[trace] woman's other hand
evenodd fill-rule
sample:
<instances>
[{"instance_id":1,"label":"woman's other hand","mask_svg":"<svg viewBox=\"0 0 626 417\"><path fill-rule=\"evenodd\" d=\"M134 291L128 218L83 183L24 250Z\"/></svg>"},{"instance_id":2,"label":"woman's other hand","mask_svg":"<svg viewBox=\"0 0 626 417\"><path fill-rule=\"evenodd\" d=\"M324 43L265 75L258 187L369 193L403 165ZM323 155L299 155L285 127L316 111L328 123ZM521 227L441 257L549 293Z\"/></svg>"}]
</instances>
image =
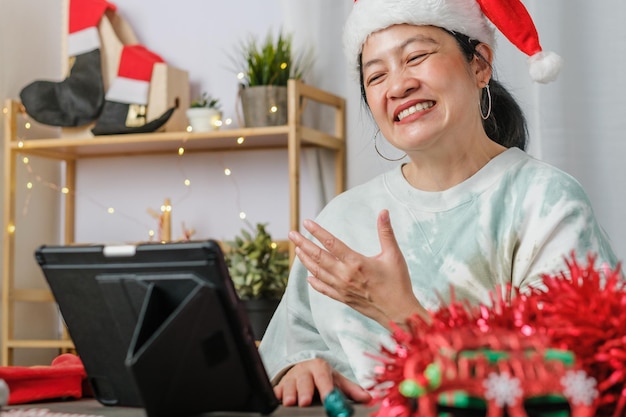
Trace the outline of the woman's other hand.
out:
<instances>
[{"instance_id":1,"label":"woman's other hand","mask_svg":"<svg viewBox=\"0 0 626 417\"><path fill-rule=\"evenodd\" d=\"M368 392L357 384L351 381L333 369L325 360L319 358L302 362L295 365L282 377L280 381L274 388L275 395L282 402L283 406L298 406L303 407L311 405L316 392L318 392L322 400L332 391L335 386L343 392L346 397L356 402L364 403L369 402L372 398Z\"/></svg>"}]
</instances>

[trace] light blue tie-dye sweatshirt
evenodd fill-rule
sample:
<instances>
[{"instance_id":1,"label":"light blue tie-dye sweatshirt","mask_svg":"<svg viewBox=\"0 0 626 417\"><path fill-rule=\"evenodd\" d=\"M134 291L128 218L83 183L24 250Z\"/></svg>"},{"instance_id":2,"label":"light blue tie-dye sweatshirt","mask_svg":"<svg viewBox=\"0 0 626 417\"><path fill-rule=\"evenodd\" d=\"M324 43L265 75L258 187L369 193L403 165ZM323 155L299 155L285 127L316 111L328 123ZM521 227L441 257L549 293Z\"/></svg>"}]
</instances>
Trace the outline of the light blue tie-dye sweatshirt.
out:
<instances>
[{"instance_id":1,"label":"light blue tie-dye sweatshirt","mask_svg":"<svg viewBox=\"0 0 626 417\"><path fill-rule=\"evenodd\" d=\"M542 273L553 273L565 269L564 259L573 251L584 263L589 252L599 255L597 262L614 267L617 262L607 237L596 220L588 197L578 182L568 174L533 158L517 148L511 148L499 155L466 181L442 192L425 192L414 188L405 180L399 167L335 197L315 220L357 252L370 256L380 252L376 226L378 212L388 209L396 238L408 264L415 295L427 310L440 308L441 300L448 301L452 284L457 299L488 303L490 291L507 284L522 288L539 283ZM307 284L308 272L296 258L290 274L287 290L261 343L260 352L269 375L275 380L294 363L317 357L324 358L340 373L366 387L377 363L364 353L379 354L381 344L389 340L389 334L381 325L343 304L318 293Z\"/></svg>"}]
</instances>

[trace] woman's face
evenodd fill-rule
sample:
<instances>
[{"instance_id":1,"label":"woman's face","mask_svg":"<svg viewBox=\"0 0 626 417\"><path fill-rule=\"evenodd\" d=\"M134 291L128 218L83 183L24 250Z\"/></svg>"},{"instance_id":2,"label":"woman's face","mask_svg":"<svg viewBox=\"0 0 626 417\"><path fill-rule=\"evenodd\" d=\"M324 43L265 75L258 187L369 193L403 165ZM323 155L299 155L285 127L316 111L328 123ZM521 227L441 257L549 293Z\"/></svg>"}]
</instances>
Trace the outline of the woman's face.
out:
<instances>
[{"instance_id":1,"label":"woman's face","mask_svg":"<svg viewBox=\"0 0 626 417\"><path fill-rule=\"evenodd\" d=\"M363 83L368 104L382 133L394 146L407 152L429 149L435 146L453 149L459 146L459 139L483 132L479 108L480 91L489 80L491 73L488 64L475 57L470 63L463 54L454 37L439 27L404 25L395 25L370 35L363 46L362 59ZM491 51L482 43L478 48L484 48L491 60Z\"/></svg>"}]
</instances>

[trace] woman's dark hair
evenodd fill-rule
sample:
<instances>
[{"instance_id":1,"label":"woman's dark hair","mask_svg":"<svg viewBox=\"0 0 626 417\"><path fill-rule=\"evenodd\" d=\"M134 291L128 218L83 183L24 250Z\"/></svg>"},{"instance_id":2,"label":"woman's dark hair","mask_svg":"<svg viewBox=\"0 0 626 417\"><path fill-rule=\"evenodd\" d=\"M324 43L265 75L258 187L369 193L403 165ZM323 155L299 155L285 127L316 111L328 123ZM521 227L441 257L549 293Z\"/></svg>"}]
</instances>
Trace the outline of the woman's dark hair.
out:
<instances>
[{"instance_id":1,"label":"woman's dark hair","mask_svg":"<svg viewBox=\"0 0 626 417\"><path fill-rule=\"evenodd\" d=\"M517 147L524 151L527 145L528 137L528 133L526 119L521 108L515 99L503 85L492 77L489 83L489 88L491 96L491 111L489 117L483 121L483 126L487 136L497 143L508 148ZM471 61L475 56L488 63L484 57L475 49L480 42L465 35L458 33L448 31L456 40L468 61ZM369 106L366 99L363 74L360 70L360 85L362 98L365 104ZM489 104L481 105L483 113L487 111L486 108ZM487 98L483 97L481 104L487 102ZM482 95L486 95L485 91Z\"/></svg>"},{"instance_id":2,"label":"woman's dark hair","mask_svg":"<svg viewBox=\"0 0 626 417\"><path fill-rule=\"evenodd\" d=\"M492 77L489 83L489 89L491 96L491 111L489 117L483 121L483 126L488 137L494 141L508 148L515 147L525 150L528 138L528 134L526 120L523 112L518 103L505 87L498 81ZM486 60L476 49L480 42L465 35L455 32L449 32L456 40L469 62L476 56L490 65ZM482 104L486 101L484 97L481 101L481 109L484 111ZM487 93L483 91L483 96Z\"/></svg>"}]
</instances>

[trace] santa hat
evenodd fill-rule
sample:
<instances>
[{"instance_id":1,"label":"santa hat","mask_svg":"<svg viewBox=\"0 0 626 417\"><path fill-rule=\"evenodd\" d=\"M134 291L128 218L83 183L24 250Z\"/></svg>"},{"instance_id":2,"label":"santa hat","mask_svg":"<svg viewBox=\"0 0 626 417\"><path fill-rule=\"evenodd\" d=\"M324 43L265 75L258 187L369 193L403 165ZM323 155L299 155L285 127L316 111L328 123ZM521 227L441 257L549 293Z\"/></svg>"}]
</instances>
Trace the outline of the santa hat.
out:
<instances>
[{"instance_id":1,"label":"santa hat","mask_svg":"<svg viewBox=\"0 0 626 417\"><path fill-rule=\"evenodd\" d=\"M115 11L117 7L113 4L103 0L71 0L69 4L69 23L67 43L68 53L69 56L74 56L89 52L100 48L100 39L97 26L105 12L109 10Z\"/></svg>"},{"instance_id":2,"label":"santa hat","mask_svg":"<svg viewBox=\"0 0 626 417\"><path fill-rule=\"evenodd\" d=\"M355 0L355 4L344 28L344 49L351 69L358 70L358 59L364 43L370 34L396 24L432 25L463 34L495 48L495 38L493 25L519 49L529 56L529 72L532 79L537 82L546 83L555 80L562 65L562 60L556 53L543 51L533 21L520 0Z\"/></svg>"}]
</instances>

